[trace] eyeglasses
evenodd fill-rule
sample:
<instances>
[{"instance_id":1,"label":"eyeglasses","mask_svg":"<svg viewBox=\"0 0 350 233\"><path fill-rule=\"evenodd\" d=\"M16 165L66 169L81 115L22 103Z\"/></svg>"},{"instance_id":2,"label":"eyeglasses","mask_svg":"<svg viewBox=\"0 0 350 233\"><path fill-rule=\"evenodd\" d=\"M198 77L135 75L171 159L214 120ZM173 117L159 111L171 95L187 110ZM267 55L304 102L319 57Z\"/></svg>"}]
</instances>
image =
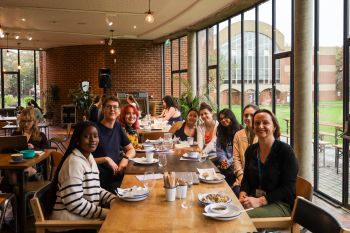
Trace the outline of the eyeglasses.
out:
<instances>
[{"instance_id":1,"label":"eyeglasses","mask_svg":"<svg viewBox=\"0 0 350 233\"><path fill-rule=\"evenodd\" d=\"M112 109L116 110L120 108L118 105L107 105L104 107L108 109Z\"/></svg>"}]
</instances>

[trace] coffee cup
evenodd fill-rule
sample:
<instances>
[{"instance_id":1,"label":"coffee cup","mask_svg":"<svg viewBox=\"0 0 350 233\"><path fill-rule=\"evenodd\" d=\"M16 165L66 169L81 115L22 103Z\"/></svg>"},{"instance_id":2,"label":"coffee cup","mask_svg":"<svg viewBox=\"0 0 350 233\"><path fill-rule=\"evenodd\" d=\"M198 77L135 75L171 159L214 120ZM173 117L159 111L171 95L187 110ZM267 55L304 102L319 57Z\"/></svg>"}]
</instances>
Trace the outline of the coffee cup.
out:
<instances>
[{"instance_id":1,"label":"coffee cup","mask_svg":"<svg viewBox=\"0 0 350 233\"><path fill-rule=\"evenodd\" d=\"M187 141L189 145L193 145L194 143L194 138L192 137L187 137Z\"/></svg>"},{"instance_id":2,"label":"coffee cup","mask_svg":"<svg viewBox=\"0 0 350 233\"><path fill-rule=\"evenodd\" d=\"M12 160L18 162L23 160L23 154L17 153L19 154L12 154L11 157Z\"/></svg>"},{"instance_id":3,"label":"coffee cup","mask_svg":"<svg viewBox=\"0 0 350 233\"><path fill-rule=\"evenodd\" d=\"M148 162L152 162L153 160L154 153L152 152L146 152L146 161Z\"/></svg>"},{"instance_id":4,"label":"coffee cup","mask_svg":"<svg viewBox=\"0 0 350 233\"><path fill-rule=\"evenodd\" d=\"M143 144L143 147L145 151L149 151L154 150L154 146L151 144Z\"/></svg>"},{"instance_id":5,"label":"coffee cup","mask_svg":"<svg viewBox=\"0 0 350 233\"><path fill-rule=\"evenodd\" d=\"M170 202L175 201L176 195L176 187L172 188L165 188L165 194L166 200Z\"/></svg>"}]
</instances>

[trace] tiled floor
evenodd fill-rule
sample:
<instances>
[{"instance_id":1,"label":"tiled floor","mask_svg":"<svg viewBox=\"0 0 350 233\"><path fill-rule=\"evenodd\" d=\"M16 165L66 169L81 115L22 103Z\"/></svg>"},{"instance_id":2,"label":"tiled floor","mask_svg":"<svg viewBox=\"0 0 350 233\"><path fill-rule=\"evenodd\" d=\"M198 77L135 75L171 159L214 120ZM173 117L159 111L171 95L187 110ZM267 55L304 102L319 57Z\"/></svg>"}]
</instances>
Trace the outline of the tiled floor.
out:
<instances>
[{"instance_id":1,"label":"tiled floor","mask_svg":"<svg viewBox=\"0 0 350 233\"><path fill-rule=\"evenodd\" d=\"M322 163L324 162L320 161L320 172L319 189L338 200L341 200L342 174L342 169L340 169L338 175L334 166L334 149L330 147L326 147L326 163L324 167ZM350 212L345 210L341 208L337 208L329 204L323 200L315 196L314 195L313 202L330 212L342 223L345 228L350 228ZM55 126L50 126L50 137L62 137L66 135L66 129L61 127ZM35 233L34 222L34 218L29 216L26 227L26 232L31 233ZM0 232L13 232L9 227L5 225L4 229ZM66 144L68 147L68 140ZM342 165L340 162L340 168ZM285 232L290 232L288 231L282 231Z\"/></svg>"}]
</instances>

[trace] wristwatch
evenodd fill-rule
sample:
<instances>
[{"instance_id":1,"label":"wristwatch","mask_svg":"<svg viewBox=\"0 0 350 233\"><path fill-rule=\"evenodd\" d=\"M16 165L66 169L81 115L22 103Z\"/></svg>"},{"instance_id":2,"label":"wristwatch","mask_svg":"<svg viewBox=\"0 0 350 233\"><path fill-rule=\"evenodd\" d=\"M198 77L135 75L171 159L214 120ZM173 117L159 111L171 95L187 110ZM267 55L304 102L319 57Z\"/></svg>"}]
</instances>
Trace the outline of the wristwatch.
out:
<instances>
[{"instance_id":1,"label":"wristwatch","mask_svg":"<svg viewBox=\"0 0 350 233\"><path fill-rule=\"evenodd\" d=\"M129 160L129 157L124 154L124 155L121 157L126 159Z\"/></svg>"}]
</instances>

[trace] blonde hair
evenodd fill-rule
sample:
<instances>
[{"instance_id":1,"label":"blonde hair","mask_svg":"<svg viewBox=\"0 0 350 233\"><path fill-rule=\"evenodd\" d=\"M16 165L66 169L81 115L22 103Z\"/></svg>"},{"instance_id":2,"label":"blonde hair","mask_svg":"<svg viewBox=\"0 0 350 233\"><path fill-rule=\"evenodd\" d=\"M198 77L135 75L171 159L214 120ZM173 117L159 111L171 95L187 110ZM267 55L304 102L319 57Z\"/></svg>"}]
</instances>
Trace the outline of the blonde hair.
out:
<instances>
[{"instance_id":1,"label":"blonde hair","mask_svg":"<svg viewBox=\"0 0 350 233\"><path fill-rule=\"evenodd\" d=\"M34 140L41 140L40 129L39 131L38 125L38 121L36 117L35 116L35 110L32 108L25 108L21 113L18 118L19 126L18 131L22 132L23 134L23 129L21 125L21 121L28 120L29 120L33 121L33 125L31 129L30 128L31 136L32 136Z\"/></svg>"}]
</instances>

